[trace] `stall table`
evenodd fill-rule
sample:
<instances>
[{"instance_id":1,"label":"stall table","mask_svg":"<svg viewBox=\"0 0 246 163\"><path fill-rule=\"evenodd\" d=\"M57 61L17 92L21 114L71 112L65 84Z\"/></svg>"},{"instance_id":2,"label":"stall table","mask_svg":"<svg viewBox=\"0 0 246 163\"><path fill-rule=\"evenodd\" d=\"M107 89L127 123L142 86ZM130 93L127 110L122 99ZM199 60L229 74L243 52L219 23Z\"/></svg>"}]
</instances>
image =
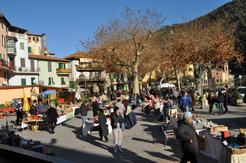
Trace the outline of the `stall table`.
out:
<instances>
[{"instance_id":1,"label":"stall table","mask_svg":"<svg viewBox=\"0 0 246 163\"><path fill-rule=\"evenodd\" d=\"M84 136L87 136L87 134L91 134L91 132L93 129L94 128L100 125L98 124L100 123L95 123L87 121L84 127L83 129L82 127L82 132ZM112 129L111 122L108 118L106 123L108 127L108 133L111 134L112 133Z\"/></svg>"},{"instance_id":2,"label":"stall table","mask_svg":"<svg viewBox=\"0 0 246 163\"><path fill-rule=\"evenodd\" d=\"M41 123L44 121L42 120L35 120L31 121L22 121L21 126L21 127L23 130L24 133L24 130L26 127L28 132L29 123L35 123L36 127L39 123L39 126L41 126ZM33 129L33 124L31 124L32 126ZM36 130L35 132L37 132Z\"/></svg>"}]
</instances>

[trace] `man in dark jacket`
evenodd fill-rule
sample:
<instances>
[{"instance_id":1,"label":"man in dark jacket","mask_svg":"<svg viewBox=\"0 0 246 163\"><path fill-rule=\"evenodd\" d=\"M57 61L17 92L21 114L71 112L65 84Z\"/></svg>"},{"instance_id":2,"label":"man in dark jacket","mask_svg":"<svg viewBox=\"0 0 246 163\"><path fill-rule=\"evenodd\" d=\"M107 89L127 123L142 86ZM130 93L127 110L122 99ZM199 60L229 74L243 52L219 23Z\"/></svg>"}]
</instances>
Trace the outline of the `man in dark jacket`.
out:
<instances>
[{"instance_id":1,"label":"man in dark jacket","mask_svg":"<svg viewBox=\"0 0 246 163\"><path fill-rule=\"evenodd\" d=\"M106 124L107 120L106 117L103 112L104 111L103 109L99 109L98 112L98 116L99 128L99 132L100 140L103 141L103 137L104 137L106 142L108 142L108 136L107 138L108 132Z\"/></svg>"},{"instance_id":2,"label":"man in dark jacket","mask_svg":"<svg viewBox=\"0 0 246 163\"><path fill-rule=\"evenodd\" d=\"M211 92L210 92L207 98L209 106L209 114L213 114L212 115L214 114L212 110L213 110L213 106L215 101L213 97L213 93Z\"/></svg>"},{"instance_id":3,"label":"man in dark jacket","mask_svg":"<svg viewBox=\"0 0 246 163\"><path fill-rule=\"evenodd\" d=\"M93 117L94 117L98 115L99 105L97 101L97 98L95 97L93 97L92 108L93 113Z\"/></svg>"},{"instance_id":4,"label":"man in dark jacket","mask_svg":"<svg viewBox=\"0 0 246 163\"><path fill-rule=\"evenodd\" d=\"M169 117L169 110L171 109L172 105L170 101L170 98L168 97L166 97L166 100L164 104L164 110L163 108L164 114L163 115L165 116L165 120L166 124L167 124Z\"/></svg>"},{"instance_id":5,"label":"man in dark jacket","mask_svg":"<svg viewBox=\"0 0 246 163\"><path fill-rule=\"evenodd\" d=\"M16 111L17 120L16 118L16 123L17 127L19 124L21 126L22 121L24 112L23 111L23 107L21 105L21 101L19 101L17 107L16 105L15 113Z\"/></svg>"},{"instance_id":6,"label":"man in dark jacket","mask_svg":"<svg viewBox=\"0 0 246 163\"><path fill-rule=\"evenodd\" d=\"M227 93L225 92L223 93L224 97L224 102L225 114L228 114L228 109L227 104L228 106L228 100L229 98Z\"/></svg>"},{"instance_id":7,"label":"man in dark jacket","mask_svg":"<svg viewBox=\"0 0 246 163\"><path fill-rule=\"evenodd\" d=\"M181 147L184 154L181 160L181 163L186 163L189 161L192 163L197 163L197 160L196 155L199 151L199 148L197 138L197 134L192 124L192 116L191 112L185 112L184 115L184 122L183 120L178 122L179 123L179 127L177 133L177 138L181 140Z\"/></svg>"},{"instance_id":8,"label":"man in dark jacket","mask_svg":"<svg viewBox=\"0 0 246 163\"><path fill-rule=\"evenodd\" d=\"M111 125L113 130L113 134L114 142L113 140L114 153L117 154L119 148L120 153L121 152L123 152L122 148L121 150L122 136L122 132L121 128L122 126L122 122L124 122L124 118L120 115L120 111L118 107L116 105L114 108L114 111L111 116Z\"/></svg>"},{"instance_id":9,"label":"man in dark jacket","mask_svg":"<svg viewBox=\"0 0 246 163\"><path fill-rule=\"evenodd\" d=\"M224 96L221 91L219 91L217 99L217 101L219 105L219 115L223 114L222 115L224 114L224 108L223 107L225 98L224 97Z\"/></svg>"},{"instance_id":10,"label":"man in dark jacket","mask_svg":"<svg viewBox=\"0 0 246 163\"><path fill-rule=\"evenodd\" d=\"M50 104L50 107L47 112L47 116L49 117L49 126L51 130L51 132L49 133L53 134L55 133L54 130L56 126L57 120L59 117L57 111L54 107L55 107L53 100Z\"/></svg>"},{"instance_id":11,"label":"man in dark jacket","mask_svg":"<svg viewBox=\"0 0 246 163\"><path fill-rule=\"evenodd\" d=\"M86 122L87 117L87 113L89 109L89 103L86 99L83 104L82 102L80 109L81 109L82 126L82 134L85 135L84 130L84 129Z\"/></svg>"}]
</instances>

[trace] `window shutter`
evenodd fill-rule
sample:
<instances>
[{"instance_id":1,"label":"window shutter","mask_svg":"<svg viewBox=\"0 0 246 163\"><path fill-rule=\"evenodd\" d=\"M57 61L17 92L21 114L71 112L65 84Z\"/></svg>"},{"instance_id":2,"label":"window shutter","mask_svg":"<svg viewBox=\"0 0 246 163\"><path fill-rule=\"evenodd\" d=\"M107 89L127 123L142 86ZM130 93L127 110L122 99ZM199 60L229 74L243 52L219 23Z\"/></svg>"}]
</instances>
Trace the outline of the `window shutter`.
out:
<instances>
[{"instance_id":1,"label":"window shutter","mask_svg":"<svg viewBox=\"0 0 246 163\"><path fill-rule=\"evenodd\" d=\"M49 81L48 85L51 85L51 78L49 76Z\"/></svg>"},{"instance_id":2,"label":"window shutter","mask_svg":"<svg viewBox=\"0 0 246 163\"><path fill-rule=\"evenodd\" d=\"M32 47L28 47L28 53L32 53L31 48Z\"/></svg>"},{"instance_id":3,"label":"window shutter","mask_svg":"<svg viewBox=\"0 0 246 163\"><path fill-rule=\"evenodd\" d=\"M25 67L25 58L21 58L21 67Z\"/></svg>"},{"instance_id":4,"label":"window shutter","mask_svg":"<svg viewBox=\"0 0 246 163\"><path fill-rule=\"evenodd\" d=\"M64 69L66 69L65 62L64 64Z\"/></svg>"}]
</instances>

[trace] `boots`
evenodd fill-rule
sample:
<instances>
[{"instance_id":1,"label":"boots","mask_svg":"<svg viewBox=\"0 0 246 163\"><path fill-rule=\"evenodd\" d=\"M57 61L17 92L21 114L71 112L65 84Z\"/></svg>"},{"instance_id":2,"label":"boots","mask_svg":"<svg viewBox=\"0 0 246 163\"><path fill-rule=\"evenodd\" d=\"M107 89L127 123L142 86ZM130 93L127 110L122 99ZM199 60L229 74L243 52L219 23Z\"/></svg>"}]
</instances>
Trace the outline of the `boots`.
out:
<instances>
[{"instance_id":1,"label":"boots","mask_svg":"<svg viewBox=\"0 0 246 163\"><path fill-rule=\"evenodd\" d=\"M118 150L118 146L117 144L114 148L114 153L117 154Z\"/></svg>"},{"instance_id":2,"label":"boots","mask_svg":"<svg viewBox=\"0 0 246 163\"><path fill-rule=\"evenodd\" d=\"M119 146L119 150L122 154L123 152L123 151L121 147L122 146Z\"/></svg>"},{"instance_id":3,"label":"boots","mask_svg":"<svg viewBox=\"0 0 246 163\"><path fill-rule=\"evenodd\" d=\"M108 137L106 135L105 138L106 142L109 142Z\"/></svg>"}]
</instances>

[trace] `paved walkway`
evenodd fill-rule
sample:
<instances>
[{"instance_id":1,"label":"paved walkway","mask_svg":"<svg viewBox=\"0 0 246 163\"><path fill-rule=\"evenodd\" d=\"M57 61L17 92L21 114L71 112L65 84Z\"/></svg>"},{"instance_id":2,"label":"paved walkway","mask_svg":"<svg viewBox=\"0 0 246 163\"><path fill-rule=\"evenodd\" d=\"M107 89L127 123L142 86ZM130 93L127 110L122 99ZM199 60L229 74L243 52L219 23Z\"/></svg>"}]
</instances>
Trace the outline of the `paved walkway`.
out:
<instances>
[{"instance_id":1,"label":"paved walkway","mask_svg":"<svg viewBox=\"0 0 246 163\"><path fill-rule=\"evenodd\" d=\"M123 133L123 142L122 146L124 150L124 153L113 154L113 140L112 133L109 137L110 142L100 142L98 132L92 132L92 134L84 138L81 134L81 126L82 120L79 118L75 118L57 126L55 130L56 134L50 134L44 131L37 133L31 131L23 133L21 132L16 133L27 139L38 140L45 144L50 145L52 150L56 155L57 157L76 162L146 162L158 162L162 163L175 162L179 162L182 155L179 140L170 140L165 148L163 144L163 134L160 129L161 123L154 122L154 117L147 117L142 113L140 107L135 111L138 120L138 124L130 130L125 130ZM230 107L230 114L222 116L216 115L207 115L207 109L196 109L195 113L199 114L199 116L215 121L220 124L229 124L229 129L233 129L237 130L239 126L246 128L245 119L245 108ZM216 161L198 153L198 159L200 163L215 163ZM5 124L5 119L0 119L0 125ZM10 121L15 119L15 117L9 117L8 120ZM93 113L89 112L89 118ZM240 124L238 127L237 124Z\"/></svg>"}]
</instances>

